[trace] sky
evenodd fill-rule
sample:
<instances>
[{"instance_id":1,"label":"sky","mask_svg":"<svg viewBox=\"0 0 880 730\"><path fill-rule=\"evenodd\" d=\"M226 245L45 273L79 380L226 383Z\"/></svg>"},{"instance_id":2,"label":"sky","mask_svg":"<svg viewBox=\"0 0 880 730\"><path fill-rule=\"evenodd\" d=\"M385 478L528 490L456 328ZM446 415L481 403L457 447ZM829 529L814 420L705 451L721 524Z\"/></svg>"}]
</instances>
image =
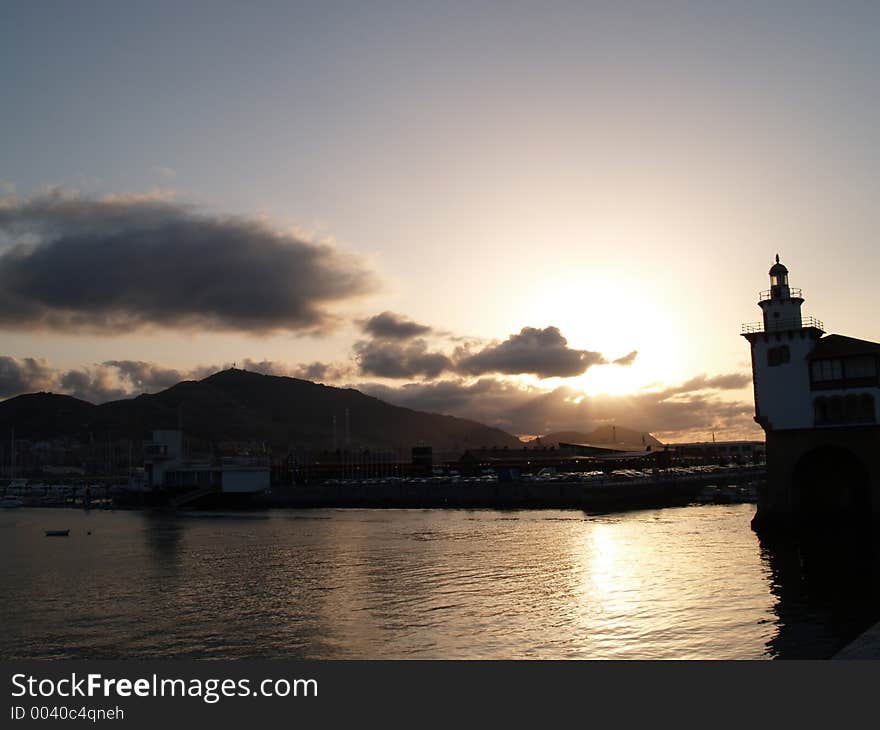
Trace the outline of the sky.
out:
<instances>
[{"instance_id":1,"label":"sky","mask_svg":"<svg viewBox=\"0 0 880 730\"><path fill-rule=\"evenodd\" d=\"M484 420L522 435L616 423L677 440L760 436L754 423L748 347L739 324L760 319L757 298L777 251L806 297L805 313L823 320L829 332L880 340L873 304L877 263L880 101L880 7L873 3L675 2L74 3L6 0L0 32L0 339L0 399L36 389L67 392L94 402L148 392L231 365L355 387L395 403Z\"/></svg>"}]
</instances>

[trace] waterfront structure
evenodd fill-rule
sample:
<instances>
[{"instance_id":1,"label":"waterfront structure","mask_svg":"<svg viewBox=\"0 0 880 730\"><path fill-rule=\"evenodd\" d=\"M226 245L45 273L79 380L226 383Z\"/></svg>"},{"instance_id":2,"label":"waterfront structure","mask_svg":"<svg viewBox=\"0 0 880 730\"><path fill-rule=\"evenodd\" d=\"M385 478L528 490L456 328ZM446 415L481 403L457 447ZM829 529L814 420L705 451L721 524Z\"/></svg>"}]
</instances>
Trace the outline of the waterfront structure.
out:
<instances>
[{"instance_id":1,"label":"waterfront structure","mask_svg":"<svg viewBox=\"0 0 880 730\"><path fill-rule=\"evenodd\" d=\"M560 452L568 455L583 456L618 455L626 453L633 453L643 456L650 453L652 449L651 445L643 446L639 446L632 444L604 444L582 443L572 443L560 441L558 445Z\"/></svg>"},{"instance_id":2,"label":"waterfront structure","mask_svg":"<svg viewBox=\"0 0 880 730\"><path fill-rule=\"evenodd\" d=\"M428 474L432 472L434 462L433 447L424 443L420 443L412 447L411 452L411 462L414 470Z\"/></svg>"},{"instance_id":3,"label":"waterfront structure","mask_svg":"<svg viewBox=\"0 0 880 730\"><path fill-rule=\"evenodd\" d=\"M743 325L741 334L750 343L755 405L755 420L766 433L767 486L759 495L758 510L753 525L757 528L801 521L805 519L868 518L880 514L880 460L877 456L880 439L877 410L880 393L878 378L879 343L838 335L826 335L822 321L802 315L803 293L789 284L788 270L777 258L769 271L770 289L760 293L758 304L764 314L761 322Z\"/></svg>"},{"instance_id":4,"label":"waterfront structure","mask_svg":"<svg viewBox=\"0 0 880 730\"><path fill-rule=\"evenodd\" d=\"M242 457L232 458L185 458L183 446L183 433L179 430L154 430L151 441L144 445L144 467L147 490L162 491L179 505L197 500L206 501L217 499L233 501L238 498L247 498L264 492L270 488L270 468L265 460Z\"/></svg>"}]
</instances>

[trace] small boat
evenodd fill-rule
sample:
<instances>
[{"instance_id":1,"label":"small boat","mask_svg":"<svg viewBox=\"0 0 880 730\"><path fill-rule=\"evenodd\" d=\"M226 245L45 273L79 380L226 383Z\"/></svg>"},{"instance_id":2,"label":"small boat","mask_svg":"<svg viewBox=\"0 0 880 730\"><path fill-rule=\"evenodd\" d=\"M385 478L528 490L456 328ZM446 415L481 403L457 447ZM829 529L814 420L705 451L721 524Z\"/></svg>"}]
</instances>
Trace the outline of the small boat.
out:
<instances>
[{"instance_id":1,"label":"small boat","mask_svg":"<svg viewBox=\"0 0 880 730\"><path fill-rule=\"evenodd\" d=\"M67 537L70 531L71 530L67 529L62 530L45 530L45 536L50 537L54 536L55 537Z\"/></svg>"}]
</instances>

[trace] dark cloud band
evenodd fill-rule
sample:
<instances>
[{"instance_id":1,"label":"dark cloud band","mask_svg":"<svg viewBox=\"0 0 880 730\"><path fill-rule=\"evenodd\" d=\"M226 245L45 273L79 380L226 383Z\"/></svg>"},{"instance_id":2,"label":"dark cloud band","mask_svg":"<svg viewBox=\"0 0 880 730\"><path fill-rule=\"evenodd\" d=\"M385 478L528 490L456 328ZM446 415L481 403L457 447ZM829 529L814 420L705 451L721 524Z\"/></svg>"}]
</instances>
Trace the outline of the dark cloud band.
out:
<instances>
[{"instance_id":1,"label":"dark cloud band","mask_svg":"<svg viewBox=\"0 0 880 730\"><path fill-rule=\"evenodd\" d=\"M114 333L147 327L159 327L264 333L274 331L323 332L335 325L334 305L375 290L376 278L359 259L327 245L317 244L275 231L263 222L244 218L210 216L169 200L142 197L129 197L92 200L56 193L24 200L0 200L0 235L9 242L0 254L0 327Z\"/></svg>"}]
</instances>

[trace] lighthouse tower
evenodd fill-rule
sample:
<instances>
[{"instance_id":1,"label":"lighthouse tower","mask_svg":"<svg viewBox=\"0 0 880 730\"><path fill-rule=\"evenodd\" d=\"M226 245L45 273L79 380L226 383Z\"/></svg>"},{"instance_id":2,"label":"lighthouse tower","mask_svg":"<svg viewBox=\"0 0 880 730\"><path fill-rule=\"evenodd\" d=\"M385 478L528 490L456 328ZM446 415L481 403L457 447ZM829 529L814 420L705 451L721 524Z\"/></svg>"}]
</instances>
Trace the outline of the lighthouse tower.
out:
<instances>
[{"instance_id":1,"label":"lighthouse tower","mask_svg":"<svg viewBox=\"0 0 880 730\"><path fill-rule=\"evenodd\" d=\"M822 323L811 317L805 319L800 311L804 300L800 289L789 286L789 270L781 263L777 254L775 263L769 269L770 289L760 292L758 304L763 313L763 321L742 325L742 335L750 342L755 398L755 420L766 430L808 428L813 426L813 412L809 392L810 375L807 358L824 332Z\"/></svg>"}]
</instances>

